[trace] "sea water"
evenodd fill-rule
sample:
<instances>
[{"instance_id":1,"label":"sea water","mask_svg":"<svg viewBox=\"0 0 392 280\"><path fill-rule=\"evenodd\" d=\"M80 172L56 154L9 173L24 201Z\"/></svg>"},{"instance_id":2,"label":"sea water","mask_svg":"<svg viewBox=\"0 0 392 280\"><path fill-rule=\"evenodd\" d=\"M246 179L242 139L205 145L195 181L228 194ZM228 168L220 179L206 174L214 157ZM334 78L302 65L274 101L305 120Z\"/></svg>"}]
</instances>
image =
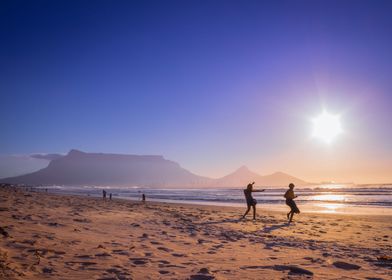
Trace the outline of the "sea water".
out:
<instances>
[{"instance_id":1,"label":"sea water","mask_svg":"<svg viewBox=\"0 0 392 280\"><path fill-rule=\"evenodd\" d=\"M325 185L314 185L306 187L299 187L294 190L298 197L295 201L302 212L336 213L392 215L392 185L354 185L329 184ZM62 194L85 195L98 197L102 195L102 190L105 189L108 195L112 192L113 198L118 198L134 200L140 200L143 193L146 195L148 201L155 201L185 203L207 205L244 207L245 203L243 188L220 188L196 189L178 188L174 189L170 188L146 188L134 186L127 187L93 186L76 187L72 186L52 186L40 188L47 188L49 192ZM282 211L288 210L283 196L287 188L276 188L272 189L266 189L264 192L252 194L258 203L258 208Z\"/></svg>"}]
</instances>

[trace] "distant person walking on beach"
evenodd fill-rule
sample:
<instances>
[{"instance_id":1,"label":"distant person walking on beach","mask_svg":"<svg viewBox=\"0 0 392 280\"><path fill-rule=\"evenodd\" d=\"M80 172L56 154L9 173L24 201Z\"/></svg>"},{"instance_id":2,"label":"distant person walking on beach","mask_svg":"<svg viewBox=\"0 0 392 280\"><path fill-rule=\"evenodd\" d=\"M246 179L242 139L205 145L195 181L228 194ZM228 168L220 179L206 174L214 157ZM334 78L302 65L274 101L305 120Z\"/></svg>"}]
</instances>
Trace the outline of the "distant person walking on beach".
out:
<instances>
[{"instance_id":1,"label":"distant person walking on beach","mask_svg":"<svg viewBox=\"0 0 392 280\"><path fill-rule=\"evenodd\" d=\"M106 194L107 194L106 190L103 190L103 200L106 200Z\"/></svg>"},{"instance_id":2,"label":"distant person walking on beach","mask_svg":"<svg viewBox=\"0 0 392 280\"><path fill-rule=\"evenodd\" d=\"M290 183L289 186L289 190L287 190L284 196L286 199L286 203L290 208L291 209L289 213L287 213L287 217L289 221L290 224L292 220L295 213L299 215L300 211L297 206L294 200L294 199L298 197L294 194L294 187L295 187L293 183Z\"/></svg>"},{"instance_id":3,"label":"distant person walking on beach","mask_svg":"<svg viewBox=\"0 0 392 280\"><path fill-rule=\"evenodd\" d=\"M243 216L242 217L243 220L249 212L251 207L253 208L253 220L257 219L256 218L256 206L257 202L252 196L252 192L262 192L265 190L255 190L253 189L253 185L256 183L254 182L248 184L246 189L243 189L246 200L247 205L247 209Z\"/></svg>"},{"instance_id":4,"label":"distant person walking on beach","mask_svg":"<svg viewBox=\"0 0 392 280\"><path fill-rule=\"evenodd\" d=\"M142 195L142 202L145 203L146 199L146 197L144 193Z\"/></svg>"}]
</instances>

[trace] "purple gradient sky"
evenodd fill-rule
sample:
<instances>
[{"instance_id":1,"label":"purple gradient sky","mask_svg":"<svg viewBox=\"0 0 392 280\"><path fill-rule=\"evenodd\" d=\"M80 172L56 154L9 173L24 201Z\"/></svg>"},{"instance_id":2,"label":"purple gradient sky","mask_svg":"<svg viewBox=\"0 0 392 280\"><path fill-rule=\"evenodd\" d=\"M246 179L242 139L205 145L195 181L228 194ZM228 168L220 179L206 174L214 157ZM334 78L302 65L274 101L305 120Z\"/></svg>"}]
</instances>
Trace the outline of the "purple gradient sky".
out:
<instances>
[{"instance_id":1,"label":"purple gradient sky","mask_svg":"<svg viewBox=\"0 0 392 280\"><path fill-rule=\"evenodd\" d=\"M215 177L222 176L244 164L262 174L283 171L310 181L333 180L363 182L392 182L392 81L392 32L391 1L1 1L0 6L0 87L1 99L0 122L0 155L66 152L72 148L90 151L144 154L160 154L179 163L195 173ZM344 133L330 146L311 138L311 119L324 109L341 116Z\"/></svg>"}]
</instances>

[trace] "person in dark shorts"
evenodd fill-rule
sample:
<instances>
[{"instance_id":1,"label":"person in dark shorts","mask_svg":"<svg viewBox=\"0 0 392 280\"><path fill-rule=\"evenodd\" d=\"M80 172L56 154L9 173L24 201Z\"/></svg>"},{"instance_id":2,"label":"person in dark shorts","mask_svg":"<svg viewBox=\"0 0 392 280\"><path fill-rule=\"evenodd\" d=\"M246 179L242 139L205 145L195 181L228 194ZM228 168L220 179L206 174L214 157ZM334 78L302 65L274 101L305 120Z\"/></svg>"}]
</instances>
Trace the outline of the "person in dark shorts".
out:
<instances>
[{"instance_id":1,"label":"person in dark shorts","mask_svg":"<svg viewBox=\"0 0 392 280\"><path fill-rule=\"evenodd\" d=\"M284 196L286 199L286 206L287 204L290 208L291 209L289 213L287 213L287 217L289 221L290 224L292 220L295 213L299 215L300 211L297 206L294 200L294 199L298 197L294 194L294 187L295 187L293 183L290 183L289 186L289 190L287 190Z\"/></svg>"},{"instance_id":2,"label":"person in dark shorts","mask_svg":"<svg viewBox=\"0 0 392 280\"><path fill-rule=\"evenodd\" d=\"M265 190L255 190L253 189L253 185L256 183L254 182L248 184L246 189L243 189L246 200L247 205L247 209L242 217L243 220L249 212L252 206L253 210L253 220L257 219L256 218L256 206L257 202L252 196L252 192L262 192Z\"/></svg>"}]
</instances>

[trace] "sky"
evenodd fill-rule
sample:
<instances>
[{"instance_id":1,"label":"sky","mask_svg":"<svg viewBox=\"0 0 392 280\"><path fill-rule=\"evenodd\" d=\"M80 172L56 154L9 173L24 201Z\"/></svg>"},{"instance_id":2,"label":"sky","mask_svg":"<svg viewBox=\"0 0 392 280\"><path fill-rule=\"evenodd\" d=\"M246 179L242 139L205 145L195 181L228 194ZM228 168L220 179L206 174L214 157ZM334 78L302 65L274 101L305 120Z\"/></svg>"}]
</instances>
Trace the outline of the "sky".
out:
<instances>
[{"instance_id":1,"label":"sky","mask_svg":"<svg viewBox=\"0 0 392 280\"><path fill-rule=\"evenodd\" d=\"M25 156L34 153L66 153L71 149L95 152L138 154L158 154L180 163L185 168L197 174L217 178L245 165L262 175L282 171L311 182L334 181L365 183L392 183L392 80L392 32L391 1L245 1L60 1L0 1L0 95L1 99L0 122L0 154L4 159L11 155ZM342 132L329 144L312 137L312 120L324 111L340 116Z\"/></svg>"}]
</instances>

